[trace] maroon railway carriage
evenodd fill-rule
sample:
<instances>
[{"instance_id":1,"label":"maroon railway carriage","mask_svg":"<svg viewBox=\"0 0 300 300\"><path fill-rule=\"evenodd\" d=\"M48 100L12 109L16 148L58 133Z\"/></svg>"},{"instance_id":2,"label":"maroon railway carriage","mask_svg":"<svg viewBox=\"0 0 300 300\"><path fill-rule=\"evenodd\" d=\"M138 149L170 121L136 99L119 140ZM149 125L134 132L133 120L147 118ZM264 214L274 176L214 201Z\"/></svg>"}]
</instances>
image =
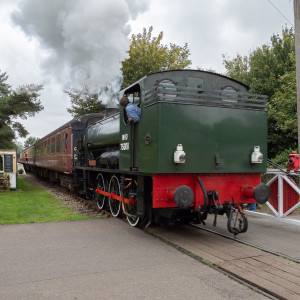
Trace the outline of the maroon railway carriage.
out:
<instances>
[{"instance_id":1,"label":"maroon railway carriage","mask_svg":"<svg viewBox=\"0 0 300 300\"><path fill-rule=\"evenodd\" d=\"M50 178L51 181L60 181L60 184L69 188L73 185L73 177L69 176L69 175L73 174L73 167L79 164L78 158L79 156L78 144L86 127L103 118L103 114L99 113L92 114L89 114L75 118L39 140L34 144L20 153L19 162L23 163L26 170L33 171L43 177Z\"/></svg>"}]
</instances>

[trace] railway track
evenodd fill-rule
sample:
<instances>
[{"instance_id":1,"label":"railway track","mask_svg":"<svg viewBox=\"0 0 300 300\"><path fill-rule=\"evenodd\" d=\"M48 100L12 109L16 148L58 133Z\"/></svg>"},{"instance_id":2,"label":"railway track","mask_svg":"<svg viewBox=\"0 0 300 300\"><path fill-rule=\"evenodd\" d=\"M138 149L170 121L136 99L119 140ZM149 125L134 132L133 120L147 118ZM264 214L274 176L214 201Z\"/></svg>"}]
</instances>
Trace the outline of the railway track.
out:
<instances>
[{"instance_id":1,"label":"railway track","mask_svg":"<svg viewBox=\"0 0 300 300\"><path fill-rule=\"evenodd\" d=\"M269 251L257 246L218 233L208 229L204 229L196 225L184 225L174 228L152 226L147 230L156 237L172 245L181 251L219 271L233 279L266 296L271 299L300 299L300 289L299 285L300 279L300 266L299 261L275 252Z\"/></svg>"}]
</instances>

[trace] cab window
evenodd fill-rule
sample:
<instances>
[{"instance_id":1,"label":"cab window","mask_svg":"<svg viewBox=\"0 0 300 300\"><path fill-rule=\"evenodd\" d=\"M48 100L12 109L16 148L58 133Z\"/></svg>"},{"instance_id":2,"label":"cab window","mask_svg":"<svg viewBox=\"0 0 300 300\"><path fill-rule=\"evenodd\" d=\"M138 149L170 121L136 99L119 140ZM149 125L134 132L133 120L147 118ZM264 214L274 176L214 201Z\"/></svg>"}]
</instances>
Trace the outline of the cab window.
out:
<instances>
[{"instance_id":1,"label":"cab window","mask_svg":"<svg viewBox=\"0 0 300 300\"><path fill-rule=\"evenodd\" d=\"M141 85L137 84L132 87L131 87L124 92L123 96L128 98L129 102L139 107L141 107L141 95L140 86ZM128 124L128 117L126 111L126 109L124 109L124 123L127 124Z\"/></svg>"}]
</instances>

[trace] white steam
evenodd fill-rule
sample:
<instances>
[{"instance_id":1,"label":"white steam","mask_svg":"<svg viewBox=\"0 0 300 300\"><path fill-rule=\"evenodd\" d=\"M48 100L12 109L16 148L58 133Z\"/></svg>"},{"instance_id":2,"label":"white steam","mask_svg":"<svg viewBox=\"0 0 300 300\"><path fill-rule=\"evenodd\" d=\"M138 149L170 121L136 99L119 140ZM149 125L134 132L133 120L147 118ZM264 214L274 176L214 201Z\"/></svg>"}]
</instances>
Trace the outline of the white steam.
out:
<instances>
[{"instance_id":1,"label":"white steam","mask_svg":"<svg viewBox=\"0 0 300 300\"><path fill-rule=\"evenodd\" d=\"M129 20L136 18L138 14L143 12L149 7L149 0L37 0L22 0L19 5L19 10L14 12L12 16L14 22L29 36L37 38L43 47L48 50L49 55L45 60L42 66L46 73L53 76L66 87L81 88L84 84L93 92L98 92L100 87L106 86L116 77L120 77L121 61L126 58L129 47L129 41L128 36L130 32Z\"/></svg>"}]
</instances>

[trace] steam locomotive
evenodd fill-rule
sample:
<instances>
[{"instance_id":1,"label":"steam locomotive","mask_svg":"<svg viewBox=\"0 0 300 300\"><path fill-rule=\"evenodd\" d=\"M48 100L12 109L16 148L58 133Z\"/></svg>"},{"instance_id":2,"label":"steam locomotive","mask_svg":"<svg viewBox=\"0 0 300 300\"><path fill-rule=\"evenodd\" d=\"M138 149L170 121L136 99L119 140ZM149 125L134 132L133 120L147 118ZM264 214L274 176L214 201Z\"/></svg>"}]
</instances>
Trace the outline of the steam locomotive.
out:
<instances>
[{"instance_id":1,"label":"steam locomotive","mask_svg":"<svg viewBox=\"0 0 300 300\"><path fill-rule=\"evenodd\" d=\"M267 113L265 96L249 94L247 85L219 74L209 72L192 70L177 70L150 74L120 92L120 97L127 96L130 102L141 107L141 120L137 123L128 123L128 117L123 107L107 109L105 114L89 114L76 118L49 134L21 153L20 160L28 170L34 171L40 176L47 177L95 201L100 209L108 208L114 217L125 215L131 227L154 222L192 222L205 223L208 214L220 215L226 214L228 218L227 226L229 231L236 234L246 231L248 226L246 217L243 212L243 206L252 203L266 203L270 194L268 186L260 182L260 174L266 171L267 155Z\"/></svg>"}]
</instances>

